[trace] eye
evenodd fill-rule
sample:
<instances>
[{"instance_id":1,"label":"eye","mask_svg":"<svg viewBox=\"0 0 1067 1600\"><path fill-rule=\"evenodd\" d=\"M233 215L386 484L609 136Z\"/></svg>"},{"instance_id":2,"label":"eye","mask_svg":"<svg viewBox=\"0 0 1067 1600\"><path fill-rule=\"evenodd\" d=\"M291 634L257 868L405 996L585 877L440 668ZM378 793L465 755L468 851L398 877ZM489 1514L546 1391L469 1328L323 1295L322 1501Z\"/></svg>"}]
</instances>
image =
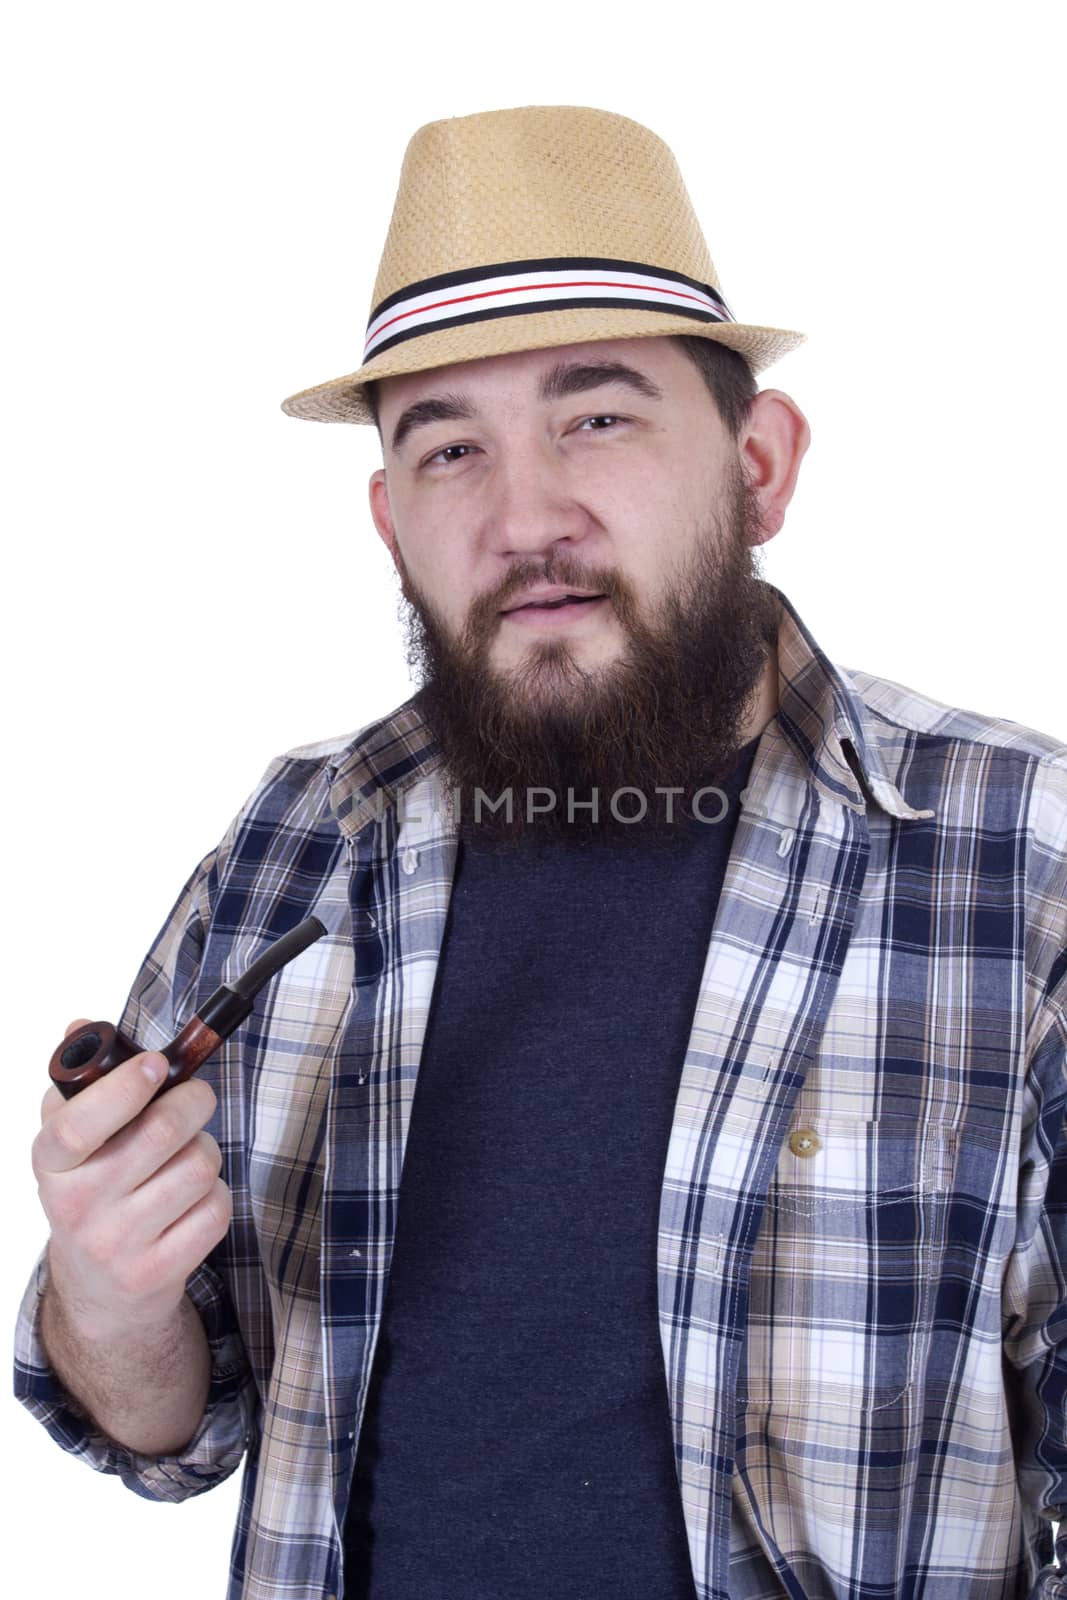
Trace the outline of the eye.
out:
<instances>
[{"instance_id":1,"label":"eye","mask_svg":"<svg viewBox=\"0 0 1067 1600\"><path fill-rule=\"evenodd\" d=\"M471 449L471 446L460 444L454 444L443 448L429 457L424 463L424 465L429 465L450 452L455 451L467 451Z\"/></svg>"},{"instance_id":2,"label":"eye","mask_svg":"<svg viewBox=\"0 0 1067 1600\"><path fill-rule=\"evenodd\" d=\"M597 423L606 422L610 424L617 424L624 420L620 417L614 414L603 414L598 416L588 417L580 424L580 428L584 428L586 422L593 422ZM613 428L606 429L596 428L594 432L615 431Z\"/></svg>"}]
</instances>

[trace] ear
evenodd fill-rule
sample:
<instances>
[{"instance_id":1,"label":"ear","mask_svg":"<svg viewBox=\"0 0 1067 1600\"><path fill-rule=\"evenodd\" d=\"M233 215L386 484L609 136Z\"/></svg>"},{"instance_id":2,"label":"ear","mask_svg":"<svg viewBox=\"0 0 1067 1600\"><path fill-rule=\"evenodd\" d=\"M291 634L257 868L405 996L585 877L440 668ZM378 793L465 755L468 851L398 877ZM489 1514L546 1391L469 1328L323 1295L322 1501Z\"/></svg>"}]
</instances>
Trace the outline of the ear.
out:
<instances>
[{"instance_id":1,"label":"ear","mask_svg":"<svg viewBox=\"0 0 1067 1600\"><path fill-rule=\"evenodd\" d=\"M395 533L388 496L388 490L385 469L378 469L371 476L368 487L371 514L376 530L388 549L395 565L401 571L401 559Z\"/></svg>"},{"instance_id":2,"label":"ear","mask_svg":"<svg viewBox=\"0 0 1067 1600\"><path fill-rule=\"evenodd\" d=\"M738 446L743 468L751 486L757 491L764 532L762 543L774 536L782 528L786 510L794 492L801 461L810 443L810 428L805 417L791 397L775 388L757 392L752 402L748 419L739 438Z\"/></svg>"}]
</instances>

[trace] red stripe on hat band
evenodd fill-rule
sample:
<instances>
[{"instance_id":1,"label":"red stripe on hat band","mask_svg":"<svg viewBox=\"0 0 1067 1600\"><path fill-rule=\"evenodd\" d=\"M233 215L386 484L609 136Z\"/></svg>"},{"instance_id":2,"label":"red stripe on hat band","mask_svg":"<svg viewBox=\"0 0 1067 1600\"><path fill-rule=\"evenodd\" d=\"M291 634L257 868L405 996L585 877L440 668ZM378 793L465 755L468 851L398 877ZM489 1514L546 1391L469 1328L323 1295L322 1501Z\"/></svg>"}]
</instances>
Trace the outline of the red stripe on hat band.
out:
<instances>
[{"instance_id":1,"label":"red stripe on hat band","mask_svg":"<svg viewBox=\"0 0 1067 1600\"><path fill-rule=\"evenodd\" d=\"M709 299L680 289L661 288L644 283L620 282L616 280L571 280L564 282L522 284L521 289L513 286L446 298L399 313L377 328L372 338L367 341L365 352L378 343L390 328L411 318L454 305L486 300L499 296L526 294L545 289L559 292L584 287L604 288L632 292L637 296L649 298L656 294L692 301L712 315L720 315L722 320L732 320L728 313L709 306Z\"/></svg>"},{"instance_id":2,"label":"red stripe on hat band","mask_svg":"<svg viewBox=\"0 0 1067 1600\"><path fill-rule=\"evenodd\" d=\"M642 294L661 293L692 300L703 305L707 304L701 297L681 291L668 289L653 289L646 284L635 284L590 280L576 280L569 282L546 284L528 284L523 286L521 291L510 287L438 301L401 314L384 324L375 332L375 339L395 323L414 315L424 314L444 306L506 294L525 293L548 288L560 290L582 287L602 287L633 290Z\"/></svg>"}]
</instances>

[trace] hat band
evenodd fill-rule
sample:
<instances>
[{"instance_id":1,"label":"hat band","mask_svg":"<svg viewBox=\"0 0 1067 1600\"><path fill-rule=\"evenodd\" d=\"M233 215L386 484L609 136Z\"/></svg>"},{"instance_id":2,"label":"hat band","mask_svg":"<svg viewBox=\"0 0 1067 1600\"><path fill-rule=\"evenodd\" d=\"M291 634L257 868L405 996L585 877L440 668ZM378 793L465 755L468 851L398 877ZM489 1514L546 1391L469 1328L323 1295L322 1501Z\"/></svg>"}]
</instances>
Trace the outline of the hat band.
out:
<instances>
[{"instance_id":1,"label":"hat band","mask_svg":"<svg viewBox=\"0 0 1067 1600\"><path fill-rule=\"evenodd\" d=\"M596 258L551 258L468 269L423 280L386 297L374 310L368 324L363 362L406 340L431 332L493 318L583 307L630 308L691 317L702 322L736 320L720 292L708 284L649 265Z\"/></svg>"}]
</instances>

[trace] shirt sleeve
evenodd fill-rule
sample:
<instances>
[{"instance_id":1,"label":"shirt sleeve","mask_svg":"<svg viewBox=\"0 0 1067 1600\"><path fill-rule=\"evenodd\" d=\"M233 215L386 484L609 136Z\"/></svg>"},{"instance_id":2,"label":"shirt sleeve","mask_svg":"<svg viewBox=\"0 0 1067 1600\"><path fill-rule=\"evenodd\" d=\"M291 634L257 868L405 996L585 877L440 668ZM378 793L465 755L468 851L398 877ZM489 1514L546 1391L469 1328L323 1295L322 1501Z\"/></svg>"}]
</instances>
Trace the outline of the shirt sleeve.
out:
<instances>
[{"instance_id":1,"label":"shirt sleeve","mask_svg":"<svg viewBox=\"0 0 1067 1600\"><path fill-rule=\"evenodd\" d=\"M186 1289L204 1324L212 1360L208 1402L194 1437L177 1456L147 1457L122 1447L102 1434L88 1414L67 1391L51 1367L39 1334L40 1307L47 1280L47 1250L36 1263L19 1312L15 1340L14 1395L42 1423L55 1441L99 1471L118 1475L128 1488L148 1499L177 1501L205 1491L229 1476L237 1467L258 1426L258 1396L231 1298L210 1257L188 1279ZM119 1023L120 1030L147 1050L165 1045L180 1027L179 1017L193 1001L208 920L216 860L226 841L202 860L187 881L143 963Z\"/></svg>"},{"instance_id":2,"label":"shirt sleeve","mask_svg":"<svg viewBox=\"0 0 1067 1600\"><path fill-rule=\"evenodd\" d=\"M225 1287L217 1273L206 1262L192 1274L185 1287L204 1324L213 1365L206 1408L194 1436L178 1455L147 1457L121 1446L101 1433L85 1410L64 1387L49 1364L38 1333L40 1308L47 1280L47 1252L42 1252L26 1291L19 1313L15 1345L15 1394L61 1447L84 1460L97 1471L117 1475L127 1487L147 1499L179 1501L214 1487L235 1471L255 1433L257 1409L247 1359Z\"/></svg>"},{"instance_id":3,"label":"shirt sleeve","mask_svg":"<svg viewBox=\"0 0 1067 1600\"><path fill-rule=\"evenodd\" d=\"M1019 1178L1016 1239L1003 1282L1004 1374L1026 1541L1030 1554L1032 1581L1028 1600L1067 1600L1067 1017L1061 1000L1043 1011L1044 1026L1028 1075ZM1054 1546L1053 1523L1059 1524Z\"/></svg>"}]
</instances>

